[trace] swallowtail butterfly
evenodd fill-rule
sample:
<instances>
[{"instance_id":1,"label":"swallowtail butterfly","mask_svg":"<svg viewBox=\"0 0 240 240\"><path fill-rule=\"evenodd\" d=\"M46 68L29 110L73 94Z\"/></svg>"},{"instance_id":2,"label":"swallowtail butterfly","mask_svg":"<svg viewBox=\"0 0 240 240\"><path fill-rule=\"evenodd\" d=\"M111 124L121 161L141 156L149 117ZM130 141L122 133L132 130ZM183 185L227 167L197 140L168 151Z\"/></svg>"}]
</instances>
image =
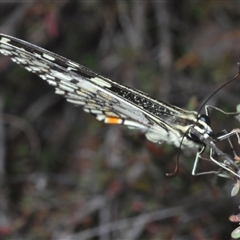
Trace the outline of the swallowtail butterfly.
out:
<instances>
[{"instance_id":1,"label":"swallowtail butterfly","mask_svg":"<svg viewBox=\"0 0 240 240\"><path fill-rule=\"evenodd\" d=\"M194 111L188 111L150 97L146 94L108 79L81 65L49 51L27 42L11 36L0 34L0 52L5 55L9 56L12 60L29 71L36 74L55 88L56 93L62 95L70 102L76 105L81 105L84 111L92 114L99 120L103 121L108 124L121 124L132 128L141 130L146 136L147 139L155 143L167 142L178 147L196 148L197 153L192 174L197 175L196 171L197 163L207 145L210 149L210 160L232 175L239 178L238 167L232 159L215 146L215 142L226 139L230 141L229 137L234 134L239 135L236 131L222 134L216 137L210 126L210 121L207 115L207 108L211 106L206 106L206 115L201 115ZM224 161L219 161L212 156L214 155L223 156Z\"/></svg>"}]
</instances>

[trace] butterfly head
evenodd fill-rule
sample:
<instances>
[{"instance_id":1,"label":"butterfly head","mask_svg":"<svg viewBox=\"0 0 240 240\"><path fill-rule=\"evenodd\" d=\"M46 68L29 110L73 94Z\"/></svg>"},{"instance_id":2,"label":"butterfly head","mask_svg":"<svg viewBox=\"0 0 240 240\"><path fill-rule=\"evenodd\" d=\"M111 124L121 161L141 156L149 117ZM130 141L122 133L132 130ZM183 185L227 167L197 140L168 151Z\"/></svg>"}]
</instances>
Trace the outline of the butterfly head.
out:
<instances>
[{"instance_id":1,"label":"butterfly head","mask_svg":"<svg viewBox=\"0 0 240 240\"><path fill-rule=\"evenodd\" d=\"M202 143L203 141L201 140L211 138L213 141L214 139L214 134L211 128L211 122L209 116L202 114L198 116L196 124L191 128L193 128L199 132L199 136L195 136L197 135L191 133L191 129L190 132L190 138L194 141L198 143Z\"/></svg>"}]
</instances>

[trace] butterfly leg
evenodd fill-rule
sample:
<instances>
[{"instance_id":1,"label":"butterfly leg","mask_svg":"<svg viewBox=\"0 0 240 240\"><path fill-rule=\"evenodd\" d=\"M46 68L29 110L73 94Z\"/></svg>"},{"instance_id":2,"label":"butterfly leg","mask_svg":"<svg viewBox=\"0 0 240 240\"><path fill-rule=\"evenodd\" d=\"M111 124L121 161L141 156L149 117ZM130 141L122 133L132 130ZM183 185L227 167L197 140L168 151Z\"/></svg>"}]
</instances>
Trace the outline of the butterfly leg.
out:
<instances>
[{"instance_id":1,"label":"butterfly leg","mask_svg":"<svg viewBox=\"0 0 240 240\"><path fill-rule=\"evenodd\" d=\"M213 153L214 153L213 149L210 149L210 157L211 161L212 161L216 164L222 168L220 169L224 169L228 172L232 173L234 175L232 176L237 176L239 179L240 175L239 177L239 171L235 171L233 167L236 165L233 166L226 158L223 162L220 162L213 157ZM229 175L223 174L221 176L229 177ZM218 173L220 174L220 170Z\"/></svg>"},{"instance_id":2,"label":"butterfly leg","mask_svg":"<svg viewBox=\"0 0 240 240\"><path fill-rule=\"evenodd\" d=\"M238 163L236 161L230 160L232 159L226 156L228 155L222 154L216 154L225 158L222 162L221 162L213 157L214 153L218 153L212 148L210 148L210 157L211 161L212 161L223 169L224 169L228 172L232 173L234 177L235 176L237 176L239 178L240 171L240 167ZM222 133L222 134L217 137L217 141L220 141L227 140L233 152L234 158L235 160L239 160L239 158L236 153L234 147L230 138L231 136L236 135L236 136L238 140L238 144L240 144L240 129L233 129L231 132L227 133L225 129ZM224 176L228 176L225 174L221 175Z\"/></svg>"},{"instance_id":3,"label":"butterfly leg","mask_svg":"<svg viewBox=\"0 0 240 240\"><path fill-rule=\"evenodd\" d=\"M207 159L202 157L201 155L204 151L206 147L205 146L203 147L197 152L194 163L192 171L192 175L195 176L199 175L212 174L217 174L220 172L218 171L213 171L201 172L197 173L196 170L197 172L197 168L199 161L199 159L209 160L209 161L212 159Z\"/></svg>"},{"instance_id":4,"label":"butterfly leg","mask_svg":"<svg viewBox=\"0 0 240 240\"><path fill-rule=\"evenodd\" d=\"M220 112L226 115L230 115L235 116L240 115L240 112L239 111L233 112L226 112L222 110L221 109L211 105L206 105L205 108L205 112L208 117L209 115L209 110L210 108Z\"/></svg>"},{"instance_id":5,"label":"butterfly leg","mask_svg":"<svg viewBox=\"0 0 240 240\"><path fill-rule=\"evenodd\" d=\"M228 131L224 130L216 136L216 140L219 141L227 140L231 149L233 153L235 161L240 159L235 150L231 140L230 137L234 135L236 135L236 136L238 140L238 144L240 145L240 129L234 129L230 132L226 132ZM232 112L226 112L216 107L210 105L206 105L205 108L206 115L209 115L209 108L211 108L224 114L228 116L231 115L231 116L235 116L236 119L240 118L240 111ZM230 163L229 161L229 165L232 165L231 161ZM227 159L226 162L228 161ZM240 168L239 166L238 168Z\"/></svg>"},{"instance_id":6,"label":"butterfly leg","mask_svg":"<svg viewBox=\"0 0 240 240\"><path fill-rule=\"evenodd\" d=\"M230 139L231 136L236 135L236 136L238 140L238 144L240 144L240 129L233 129L232 131L228 133L226 130L224 130L219 134L218 135L220 136L217 136L217 140L220 141L227 139L233 151L235 157L236 156L237 156ZM205 112L208 117L209 115L209 108L211 108L222 113L226 115L231 115L235 116L240 115L240 113L239 111L233 112L226 112L216 107L210 105L206 105L205 108Z\"/></svg>"},{"instance_id":7,"label":"butterfly leg","mask_svg":"<svg viewBox=\"0 0 240 240\"><path fill-rule=\"evenodd\" d=\"M231 167L231 165L228 160L224 160L224 163L220 162L213 157L214 152L213 149L210 149L210 159L203 158L201 155L201 154L203 151L201 148L199 152L197 152L193 168L192 173L192 175L196 176L200 175L211 174L215 174L220 175L223 177L229 177L229 175L222 173L221 172L222 169L224 169L228 172L232 173L234 177L235 176L240 177L238 172L237 174ZM203 172L196 172L197 167L199 160L200 159L209 160L213 162L220 167L220 170L209 171Z\"/></svg>"},{"instance_id":8,"label":"butterfly leg","mask_svg":"<svg viewBox=\"0 0 240 240\"><path fill-rule=\"evenodd\" d=\"M230 137L234 135L236 135L236 136L238 140L238 144L240 144L240 138L239 133L240 135L240 129L233 129L232 131L228 133L226 130L223 130L219 135L218 137L217 135L217 139L218 141L227 140L233 153L235 159L236 158L238 157L238 156L235 150L231 140Z\"/></svg>"}]
</instances>

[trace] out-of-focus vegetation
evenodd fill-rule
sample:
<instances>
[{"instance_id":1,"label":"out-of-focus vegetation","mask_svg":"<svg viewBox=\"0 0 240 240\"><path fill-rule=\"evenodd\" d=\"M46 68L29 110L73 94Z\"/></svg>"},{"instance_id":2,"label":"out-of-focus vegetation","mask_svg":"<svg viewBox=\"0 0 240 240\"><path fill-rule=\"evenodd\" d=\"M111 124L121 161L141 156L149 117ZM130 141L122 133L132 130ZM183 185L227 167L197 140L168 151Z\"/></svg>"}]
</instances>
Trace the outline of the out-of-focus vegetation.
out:
<instances>
[{"instance_id":1,"label":"out-of-focus vegetation","mask_svg":"<svg viewBox=\"0 0 240 240\"><path fill-rule=\"evenodd\" d=\"M240 201L238 195L233 198L229 197L234 181L221 179L213 175L193 177L191 171L195 155L190 151L182 151L180 155L180 174L174 178L165 177L165 173L173 171L176 158L176 149L168 145L156 145L147 141L141 133L126 129L121 126L107 126L55 94L53 88L36 76L14 64L6 57L0 56L0 97L1 103L0 150L0 233L1 239L124 239L229 239L231 232L237 225L228 221L230 215L237 212ZM16 3L0 3L0 32L21 38L82 64L116 81L141 90L155 97L187 109L197 110L208 96L237 72L236 62L240 60L240 2L236 1L66 1L20 1ZM240 100L240 79L215 94L209 103L227 111L233 111ZM212 127L215 131L230 130L239 124L229 117L213 113ZM215 168L205 161L200 167L205 171ZM226 146L222 145L221 150L228 151Z\"/></svg>"}]
</instances>

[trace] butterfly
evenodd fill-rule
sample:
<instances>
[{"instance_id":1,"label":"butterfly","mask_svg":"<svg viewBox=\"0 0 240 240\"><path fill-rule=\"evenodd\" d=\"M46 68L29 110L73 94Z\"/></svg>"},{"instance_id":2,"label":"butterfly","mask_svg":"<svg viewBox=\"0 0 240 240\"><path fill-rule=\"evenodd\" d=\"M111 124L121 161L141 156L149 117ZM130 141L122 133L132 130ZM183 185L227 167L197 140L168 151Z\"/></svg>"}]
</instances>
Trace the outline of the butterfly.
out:
<instances>
[{"instance_id":1,"label":"butterfly","mask_svg":"<svg viewBox=\"0 0 240 240\"><path fill-rule=\"evenodd\" d=\"M51 85L55 87L55 93L63 95L67 101L82 107L84 111L94 115L96 119L102 121L107 124L119 124L124 125L132 129L137 129L144 133L147 139L155 143L161 144L163 141L178 147L196 149L197 152L193 169L192 174L197 175L196 170L198 162L207 145L210 149L210 160L235 176L240 177L238 174L238 167L235 162L218 148L215 143L227 139L231 136L238 133L234 131L216 136L210 126L210 120L207 109L205 114L200 114L195 111L188 111L159 100L155 99L140 91L123 85L104 77L88 68L68 59L25 41L8 35L0 34L0 53L10 57L12 61L20 65L29 71L36 74ZM212 156L215 154L225 157L225 162L221 162Z\"/></svg>"}]
</instances>

